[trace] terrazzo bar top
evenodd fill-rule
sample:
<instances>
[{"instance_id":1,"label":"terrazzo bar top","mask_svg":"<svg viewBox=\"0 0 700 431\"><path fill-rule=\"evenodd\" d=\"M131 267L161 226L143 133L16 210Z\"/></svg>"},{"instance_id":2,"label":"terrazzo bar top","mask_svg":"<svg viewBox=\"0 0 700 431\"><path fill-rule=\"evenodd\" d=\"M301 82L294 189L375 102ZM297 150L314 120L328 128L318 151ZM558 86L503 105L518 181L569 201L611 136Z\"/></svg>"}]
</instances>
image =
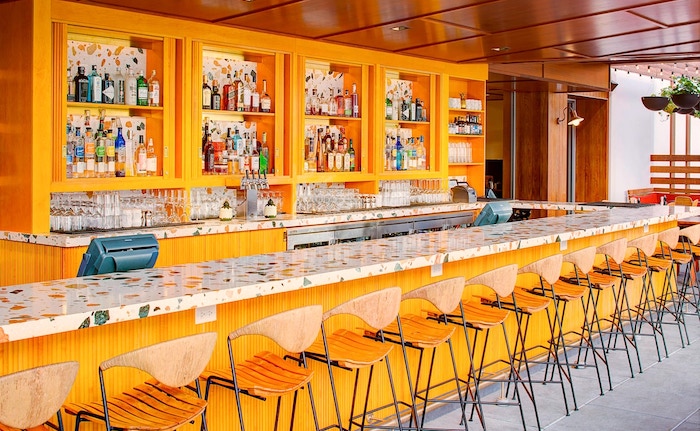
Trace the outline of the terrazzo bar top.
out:
<instances>
[{"instance_id":1,"label":"terrazzo bar top","mask_svg":"<svg viewBox=\"0 0 700 431\"><path fill-rule=\"evenodd\" d=\"M320 225L359 221L367 221L392 218L476 210L484 206L484 201L476 203L456 203L414 206L399 208L382 208L334 214L312 215L299 214L295 216L281 215L274 219L261 218L250 220L240 219L224 222L217 220L208 220L185 225L131 230L117 230L110 232L89 232L77 234L52 233L48 234L30 234L18 232L0 231L0 239L66 248L87 246L94 237L107 237L128 234L153 233L158 239L187 237L201 235L220 234L265 229L285 228ZM581 204L569 203L557 203L509 200L514 208L529 209L577 211L582 210L603 210L608 208L602 207L587 207Z\"/></svg>"},{"instance_id":2,"label":"terrazzo bar top","mask_svg":"<svg viewBox=\"0 0 700 431\"><path fill-rule=\"evenodd\" d=\"M141 318L268 295L429 266L459 260L661 223L699 214L685 207L654 206L636 209L619 208L482 227L436 232L267 254L113 274L19 285L0 288L0 343Z\"/></svg>"}]
</instances>

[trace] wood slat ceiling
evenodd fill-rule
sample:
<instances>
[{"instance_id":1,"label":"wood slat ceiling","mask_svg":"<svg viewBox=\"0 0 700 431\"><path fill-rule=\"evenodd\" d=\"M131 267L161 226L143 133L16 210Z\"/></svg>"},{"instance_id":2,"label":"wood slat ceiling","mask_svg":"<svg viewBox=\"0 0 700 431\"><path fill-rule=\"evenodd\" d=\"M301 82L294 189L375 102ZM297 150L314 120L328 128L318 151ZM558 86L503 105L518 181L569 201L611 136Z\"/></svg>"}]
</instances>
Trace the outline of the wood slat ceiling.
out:
<instances>
[{"instance_id":1,"label":"wood slat ceiling","mask_svg":"<svg viewBox=\"0 0 700 431\"><path fill-rule=\"evenodd\" d=\"M634 63L700 61L700 0L351 0L72 0L84 3L188 19L222 25L280 34L458 63L483 62L494 64L533 62L579 62ZM402 31L391 30L398 26L408 27Z\"/></svg>"}]
</instances>

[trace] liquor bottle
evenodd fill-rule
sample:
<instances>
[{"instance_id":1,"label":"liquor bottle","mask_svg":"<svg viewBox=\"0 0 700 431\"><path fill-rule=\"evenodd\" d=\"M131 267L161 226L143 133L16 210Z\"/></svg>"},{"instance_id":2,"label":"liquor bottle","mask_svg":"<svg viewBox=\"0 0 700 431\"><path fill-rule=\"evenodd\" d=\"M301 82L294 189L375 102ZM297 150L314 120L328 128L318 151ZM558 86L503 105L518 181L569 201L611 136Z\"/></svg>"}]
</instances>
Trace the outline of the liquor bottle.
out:
<instances>
[{"instance_id":1,"label":"liquor bottle","mask_svg":"<svg viewBox=\"0 0 700 431\"><path fill-rule=\"evenodd\" d=\"M115 143L112 132L112 128L107 131L105 144L106 148L106 162L107 168L106 177L115 177L116 173L116 152Z\"/></svg>"},{"instance_id":2,"label":"liquor bottle","mask_svg":"<svg viewBox=\"0 0 700 431\"><path fill-rule=\"evenodd\" d=\"M114 81L108 73L104 73L104 78L102 82L102 103L113 104L115 103L115 90Z\"/></svg>"},{"instance_id":3,"label":"liquor bottle","mask_svg":"<svg viewBox=\"0 0 700 431\"><path fill-rule=\"evenodd\" d=\"M417 121L416 116L416 103L412 98L410 99L409 100L409 121Z\"/></svg>"},{"instance_id":4,"label":"liquor bottle","mask_svg":"<svg viewBox=\"0 0 700 431\"><path fill-rule=\"evenodd\" d=\"M409 121L410 115L410 102L406 99L404 99L401 104L400 119L400 121Z\"/></svg>"},{"instance_id":5,"label":"liquor bottle","mask_svg":"<svg viewBox=\"0 0 700 431\"><path fill-rule=\"evenodd\" d=\"M322 128L317 129L317 145L316 160L317 172L325 172L326 165L325 148L325 142Z\"/></svg>"},{"instance_id":6,"label":"liquor bottle","mask_svg":"<svg viewBox=\"0 0 700 431\"><path fill-rule=\"evenodd\" d=\"M308 141L308 150L306 158L305 167L307 172L317 172L317 161L316 156L318 143L315 139L313 132L309 132Z\"/></svg>"},{"instance_id":7,"label":"liquor bottle","mask_svg":"<svg viewBox=\"0 0 700 431\"><path fill-rule=\"evenodd\" d=\"M234 174L235 172L234 162L236 161L236 155L234 152L233 142L233 138L231 134L231 128L227 128L227 135L225 139L226 163L227 163L226 174Z\"/></svg>"},{"instance_id":8,"label":"liquor bottle","mask_svg":"<svg viewBox=\"0 0 700 431\"><path fill-rule=\"evenodd\" d=\"M66 170L66 178L69 179L73 178L73 158L75 150L75 135L73 131L73 128L70 122L70 117L68 117L66 125L66 144L65 148Z\"/></svg>"},{"instance_id":9,"label":"liquor bottle","mask_svg":"<svg viewBox=\"0 0 700 431\"><path fill-rule=\"evenodd\" d=\"M352 104L352 117L356 118L360 116L359 111L359 96L357 93L357 87L355 83L353 83L352 86L352 92L351 96Z\"/></svg>"},{"instance_id":10,"label":"liquor bottle","mask_svg":"<svg viewBox=\"0 0 700 431\"><path fill-rule=\"evenodd\" d=\"M266 174L271 172L270 165L270 161L269 156L270 158L269 148L267 142L267 132L263 132L262 135L261 149L259 151L260 162L259 163L260 173Z\"/></svg>"},{"instance_id":11,"label":"liquor bottle","mask_svg":"<svg viewBox=\"0 0 700 431\"><path fill-rule=\"evenodd\" d=\"M323 115L325 116L329 115L329 101L322 92L318 97L319 103L319 115Z\"/></svg>"},{"instance_id":12,"label":"liquor bottle","mask_svg":"<svg viewBox=\"0 0 700 431\"><path fill-rule=\"evenodd\" d=\"M350 95L348 90L346 88L344 98L344 116L347 117L351 117L352 115L352 98Z\"/></svg>"},{"instance_id":13,"label":"liquor bottle","mask_svg":"<svg viewBox=\"0 0 700 431\"><path fill-rule=\"evenodd\" d=\"M250 168L252 173L260 172L260 153L259 149L263 146L257 139L256 132L253 132L252 139L250 139L250 149L249 151L251 155L250 160Z\"/></svg>"},{"instance_id":14,"label":"liquor bottle","mask_svg":"<svg viewBox=\"0 0 700 431\"><path fill-rule=\"evenodd\" d=\"M144 72L141 70L137 79L137 106L148 106L148 82L144 76Z\"/></svg>"},{"instance_id":15,"label":"liquor bottle","mask_svg":"<svg viewBox=\"0 0 700 431\"><path fill-rule=\"evenodd\" d=\"M208 141L209 137L209 121L208 117L205 117L204 122L204 129L202 135L202 141L200 151L201 167L201 171L204 175L206 171L205 166L205 153L206 145Z\"/></svg>"},{"instance_id":16,"label":"liquor bottle","mask_svg":"<svg viewBox=\"0 0 700 431\"><path fill-rule=\"evenodd\" d=\"M135 175L141 177L145 177L147 174L147 152L146 147L144 143L144 139L143 135L139 135L139 141L137 146L135 150L134 160L135 164Z\"/></svg>"},{"instance_id":17,"label":"liquor bottle","mask_svg":"<svg viewBox=\"0 0 700 431\"><path fill-rule=\"evenodd\" d=\"M88 100L89 79L85 74L85 70L84 66L79 66L77 75L74 77L75 93L75 102L87 102Z\"/></svg>"},{"instance_id":18,"label":"liquor bottle","mask_svg":"<svg viewBox=\"0 0 700 431\"><path fill-rule=\"evenodd\" d=\"M267 84L266 80L263 80L263 91L260 97L260 110L263 112L267 112L267 113L271 112L271 105L272 101L267 91Z\"/></svg>"},{"instance_id":19,"label":"liquor bottle","mask_svg":"<svg viewBox=\"0 0 700 431\"><path fill-rule=\"evenodd\" d=\"M106 158L106 136L104 133L104 111L101 112L100 120L97 133L95 135L95 177L102 178L106 177Z\"/></svg>"},{"instance_id":20,"label":"liquor bottle","mask_svg":"<svg viewBox=\"0 0 700 431\"><path fill-rule=\"evenodd\" d=\"M404 165L403 162L403 154L404 156L403 148L400 137L397 132L395 149L396 153L396 169L397 171L402 170Z\"/></svg>"},{"instance_id":21,"label":"liquor bottle","mask_svg":"<svg viewBox=\"0 0 700 431\"><path fill-rule=\"evenodd\" d=\"M393 105L392 120L396 121L400 119L401 103L401 99L398 93L398 91L395 91L393 95Z\"/></svg>"},{"instance_id":22,"label":"liquor bottle","mask_svg":"<svg viewBox=\"0 0 700 431\"><path fill-rule=\"evenodd\" d=\"M243 92L242 103L244 112L250 112L251 110L252 89L251 88L250 78L248 74L244 74L243 87Z\"/></svg>"},{"instance_id":23,"label":"liquor bottle","mask_svg":"<svg viewBox=\"0 0 700 431\"><path fill-rule=\"evenodd\" d=\"M260 94L257 89L257 83L256 79L257 79L255 74L252 74L252 80L251 87L252 91L251 96L251 112L260 112Z\"/></svg>"},{"instance_id":24,"label":"liquor bottle","mask_svg":"<svg viewBox=\"0 0 700 431\"><path fill-rule=\"evenodd\" d=\"M337 94L335 97L336 111L338 116L345 116L345 105L344 98L342 94L342 90L340 88L337 90Z\"/></svg>"},{"instance_id":25,"label":"liquor bottle","mask_svg":"<svg viewBox=\"0 0 700 431\"><path fill-rule=\"evenodd\" d=\"M252 155L251 150L249 144L250 139L248 133L244 133L242 140L243 154L242 159L242 163L241 172L246 174L251 171L251 159Z\"/></svg>"},{"instance_id":26,"label":"liquor bottle","mask_svg":"<svg viewBox=\"0 0 700 431\"><path fill-rule=\"evenodd\" d=\"M126 96L126 84L125 79L119 67L117 67L115 76L113 77L115 90L115 99L114 104L125 104Z\"/></svg>"},{"instance_id":27,"label":"liquor bottle","mask_svg":"<svg viewBox=\"0 0 700 431\"><path fill-rule=\"evenodd\" d=\"M94 103L102 103L102 78L98 73L96 65L92 65L92 71L89 77L90 84L89 95L88 94L89 100L87 101L92 101Z\"/></svg>"},{"instance_id":28,"label":"liquor bottle","mask_svg":"<svg viewBox=\"0 0 700 431\"><path fill-rule=\"evenodd\" d=\"M239 168L244 164L239 160L243 154L244 148L244 143L242 137L241 137L237 128L234 128L233 143L234 153L238 162L237 173L241 174L245 173Z\"/></svg>"},{"instance_id":29,"label":"liquor bottle","mask_svg":"<svg viewBox=\"0 0 700 431\"><path fill-rule=\"evenodd\" d=\"M386 166L385 171L392 171L396 170L396 149L392 137L388 134L386 135L385 152Z\"/></svg>"},{"instance_id":30,"label":"liquor bottle","mask_svg":"<svg viewBox=\"0 0 700 431\"><path fill-rule=\"evenodd\" d=\"M227 73L222 87L221 94L221 101L222 105L221 110L230 110L229 103L232 99L230 98L230 94L232 90L232 83L231 74Z\"/></svg>"},{"instance_id":31,"label":"liquor bottle","mask_svg":"<svg viewBox=\"0 0 700 431\"><path fill-rule=\"evenodd\" d=\"M212 82L211 100L210 105L212 110L220 110L221 108L221 96L219 93L219 86L218 82L215 78Z\"/></svg>"},{"instance_id":32,"label":"liquor bottle","mask_svg":"<svg viewBox=\"0 0 700 431\"><path fill-rule=\"evenodd\" d=\"M67 102L74 102L75 100L75 82L74 78L71 74L71 69L67 67L67 78L66 82L67 86Z\"/></svg>"},{"instance_id":33,"label":"liquor bottle","mask_svg":"<svg viewBox=\"0 0 700 431\"><path fill-rule=\"evenodd\" d=\"M393 103L391 99L387 93L387 96L385 100L385 119L388 120L392 120L393 114Z\"/></svg>"},{"instance_id":34,"label":"liquor bottle","mask_svg":"<svg viewBox=\"0 0 700 431\"><path fill-rule=\"evenodd\" d=\"M316 89L312 89L312 94L310 100L311 107L310 108L310 115L319 115L320 111L319 110L319 101Z\"/></svg>"},{"instance_id":35,"label":"liquor bottle","mask_svg":"<svg viewBox=\"0 0 700 431\"><path fill-rule=\"evenodd\" d=\"M157 157L154 146L152 138L149 138L147 147L146 148L146 168L147 176L157 176Z\"/></svg>"},{"instance_id":36,"label":"liquor bottle","mask_svg":"<svg viewBox=\"0 0 700 431\"><path fill-rule=\"evenodd\" d=\"M126 81L126 96L125 100L127 105L137 105L137 79L133 72L127 64L128 71Z\"/></svg>"},{"instance_id":37,"label":"liquor bottle","mask_svg":"<svg viewBox=\"0 0 700 431\"><path fill-rule=\"evenodd\" d=\"M214 148L212 140L211 134L207 133L207 140L203 151L204 169L204 174L213 174L215 169L215 159Z\"/></svg>"},{"instance_id":38,"label":"liquor bottle","mask_svg":"<svg viewBox=\"0 0 700 431\"><path fill-rule=\"evenodd\" d=\"M240 112L244 112L244 96L245 98L244 89L244 82L236 75L234 75L234 82L235 102L234 106L236 111Z\"/></svg>"},{"instance_id":39,"label":"liquor bottle","mask_svg":"<svg viewBox=\"0 0 700 431\"><path fill-rule=\"evenodd\" d=\"M212 93L212 88L209 86L206 75L203 75L202 92L202 109L212 109L211 105Z\"/></svg>"},{"instance_id":40,"label":"liquor bottle","mask_svg":"<svg viewBox=\"0 0 700 431\"><path fill-rule=\"evenodd\" d=\"M423 119L423 115L422 111L423 105L420 99L416 98L416 102L415 112L416 110L415 117L416 121L424 121Z\"/></svg>"},{"instance_id":41,"label":"liquor bottle","mask_svg":"<svg viewBox=\"0 0 700 431\"><path fill-rule=\"evenodd\" d=\"M338 139L336 146L335 155L335 162L334 166L336 172L341 172L345 170L345 149L342 143L342 135Z\"/></svg>"},{"instance_id":42,"label":"liquor bottle","mask_svg":"<svg viewBox=\"0 0 700 431\"><path fill-rule=\"evenodd\" d=\"M115 140L115 151L116 155L115 168L115 175L118 177L126 177L126 144L122 132L122 128L120 120L118 120L117 127L117 136Z\"/></svg>"},{"instance_id":43,"label":"liquor bottle","mask_svg":"<svg viewBox=\"0 0 700 431\"><path fill-rule=\"evenodd\" d=\"M351 138L349 141L349 147L347 151L346 161L348 168L347 170L350 172L354 172L356 169L355 151L353 146L353 142Z\"/></svg>"},{"instance_id":44,"label":"liquor bottle","mask_svg":"<svg viewBox=\"0 0 700 431\"><path fill-rule=\"evenodd\" d=\"M84 137L81 136L80 128L76 128L75 135L75 145L73 161L73 178L83 178L85 175L85 146Z\"/></svg>"},{"instance_id":45,"label":"liquor bottle","mask_svg":"<svg viewBox=\"0 0 700 431\"><path fill-rule=\"evenodd\" d=\"M325 152L326 156L326 161L325 172L336 172L335 161L335 152L332 144L334 139L328 137L328 139L324 139L324 143L326 146Z\"/></svg>"},{"instance_id":46,"label":"liquor bottle","mask_svg":"<svg viewBox=\"0 0 700 431\"><path fill-rule=\"evenodd\" d=\"M426 151L424 144L424 137L421 135L419 138L419 142L417 150L418 164L418 169L421 170L426 170L427 168Z\"/></svg>"},{"instance_id":47,"label":"liquor bottle","mask_svg":"<svg viewBox=\"0 0 700 431\"><path fill-rule=\"evenodd\" d=\"M158 79L156 75L156 70L152 70L152 73L147 82L148 86L148 105L151 106L156 107L160 106L160 84Z\"/></svg>"},{"instance_id":48,"label":"liquor bottle","mask_svg":"<svg viewBox=\"0 0 700 431\"><path fill-rule=\"evenodd\" d=\"M96 174L95 169L95 160L96 154L95 141L92 135L92 131L90 127L86 127L84 142L85 170L84 177L89 178L94 178Z\"/></svg>"},{"instance_id":49,"label":"liquor bottle","mask_svg":"<svg viewBox=\"0 0 700 431\"><path fill-rule=\"evenodd\" d=\"M311 115L311 96L309 95L308 88L305 88L305 115Z\"/></svg>"},{"instance_id":50,"label":"liquor bottle","mask_svg":"<svg viewBox=\"0 0 700 431\"><path fill-rule=\"evenodd\" d=\"M336 99L335 96L332 95L332 91L330 91L330 94L328 100L328 115L333 116L338 116L339 112L338 114ZM342 114L342 111L339 113Z\"/></svg>"}]
</instances>

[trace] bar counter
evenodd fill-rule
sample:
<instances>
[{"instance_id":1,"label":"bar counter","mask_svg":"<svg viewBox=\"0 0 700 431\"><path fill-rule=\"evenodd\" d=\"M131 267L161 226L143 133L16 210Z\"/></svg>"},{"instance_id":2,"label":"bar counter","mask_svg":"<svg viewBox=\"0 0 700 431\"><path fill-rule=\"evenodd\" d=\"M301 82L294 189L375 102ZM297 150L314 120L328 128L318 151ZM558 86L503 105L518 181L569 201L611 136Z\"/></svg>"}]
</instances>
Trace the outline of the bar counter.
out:
<instances>
[{"instance_id":1,"label":"bar counter","mask_svg":"<svg viewBox=\"0 0 700 431\"><path fill-rule=\"evenodd\" d=\"M113 236L127 233L152 233L159 239L180 238L203 235L209 235L270 229L312 226L360 221L368 221L413 216L477 210L483 207L486 202L458 203L440 204L352 211L335 214L299 214L294 216L282 214L273 219L257 218L248 220L239 218L229 221L209 220L195 221L183 225L137 229L126 231L117 230L110 232L91 232L68 234L59 233L39 234L5 231L0 231L0 240L4 240L67 248L88 246L92 238ZM517 209L545 210L550 211L598 211L607 209L606 207L585 205L579 203L526 201L510 200L511 205Z\"/></svg>"},{"instance_id":2,"label":"bar counter","mask_svg":"<svg viewBox=\"0 0 700 431\"><path fill-rule=\"evenodd\" d=\"M74 278L4 287L0 288L0 341L12 341L177 312L194 308L221 304L397 272L556 243L565 251L567 241L639 228L646 230L651 226L697 215L700 210L684 207L651 206L637 209L617 208L489 226L429 233L307 249L265 254L106 275ZM208 222L203 225L212 229L222 227L218 222ZM466 204L446 205L452 210ZM296 218L300 224L304 218Z\"/></svg>"}]
</instances>

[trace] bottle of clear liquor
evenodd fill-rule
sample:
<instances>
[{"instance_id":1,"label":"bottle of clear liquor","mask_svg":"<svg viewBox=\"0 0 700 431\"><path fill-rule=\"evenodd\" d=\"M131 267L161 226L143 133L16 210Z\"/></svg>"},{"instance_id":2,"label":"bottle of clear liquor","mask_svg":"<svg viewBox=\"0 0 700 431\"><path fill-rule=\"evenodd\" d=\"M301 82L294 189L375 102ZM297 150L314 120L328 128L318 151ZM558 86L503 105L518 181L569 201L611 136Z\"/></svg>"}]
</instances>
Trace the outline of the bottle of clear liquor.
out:
<instances>
[{"instance_id":1,"label":"bottle of clear liquor","mask_svg":"<svg viewBox=\"0 0 700 431\"><path fill-rule=\"evenodd\" d=\"M106 141L106 137L104 133L104 114L102 111L101 113L98 130L95 136L95 177L102 178L106 177Z\"/></svg>"},{"instance_id":2,"label":"bottle of clear liquor","mask_svg":"<svg viewBox=\"0 0 700 431\"><path fill-rule=\"evenodd\" d=\"M118 177L126 177L126 143L123 136L122 132L122 128L120 120L118 120L117 127L117 136L115 140L115 153L116 157L115 166L115 175Z\"/></svg>"},{"instance_id":3,"label":"bottle of clear liquor","mask_svg":"<svg viewBox=\"0 0 700 431\"><path fill-rule=\"evenodd\" d=\"M260 94L257 89L256 74L252 74L251 91L251 112L260 112Z\"/></svg>"},{"instance_id":4,"label":"bottle of clear liquor","mask_svg":"<svg viewBox=\"0 0 700 431\"><path fill-rule=\"evenodd\" d=\"M107 168L106 177L115 177L116 171L116 152L115 143L112 132L112 129L109 129L106 134L106 139L105 143L106 149L106 162Z\"/></svg>"},{"instance_id":5,"label":"bottle of clear liquor","mask_svg":"<svg viewBox=\"0 0 700 431\"><path fill-rule=\"evenodd\" d=\"M356 117L356 118L360 116L359 109L359 96L357 92L357 87L355 83L353 83L352 86L352 92L351 96L352 104L352 117Z\"/></svg>"},{"instance_id":6,"label":"bottle of clear liquor","mask_svg":"<svg viewBox=\"0 0 700 431\"><path fill-rule=\"evenodd\" d=\"M244 73L243 88L243 92L242 101L240 98L238 102L242 102L244 112L251 112L252 92L252 86L249 75Z\"/></svg>"},{"instance_id":7,"label":"bottle of clear liquor","mask_svg":"<svg viewBox=\"0 0 700 431\"><path fill-rule=\"evenodd\" d=\"M85 175L85 145L84 138L81 134L80 128L76 128L75 133L75 146L73 162L73 178L83 178Z\"/></svg>"},{"instance_id":8,"label":"bottle of clear liquor","mask_svg":"<svg viewBox=\"0 0 700 431\"><path fill-rule=\"evenodd\" d=\"M114 81L111 77L109 73L105 73L102 83L102 99L103 103L111 104L115 104L115 87Z\"/></svg>"},{"instance_id":9,"label":"bottle of clear liquor","mask_svg":"<svg viewBox=\"0 0 700 431\"><path fill-rule=\"evenodd\" d=\"M126 84L125 79L119 67L116 68L116 73L113 78L114 82L115 99L114 102L116 104L126 104Z\"/></svg>"},{"instance_id":10,"label":"bottle of clear liquor","mask_svg":"<svg viewBox=\"0 0 700 431\"><path fill-rule=\"evenodd\" d=\"M92 131L90 127L86 127L84 142L85 168L85 178L94 178L96 175L95 163L96 153L96 146L94 138L92 135Z\"/></svg>"},{"instance_id":11,"label":"bottle of clear liquor","mask_svg":"<svg viewBox=\"0 0 700 431\"><path fill-rule=\"evenodd\" d=\"M66 146L65 150L66 168L66 178L69 179L73 178L73 158L75 150L75 134L72 126L70 122L70 117L68 117L66 124Z\"/></svg>"},{"instance_id":12,"label":"bottle of clear liquor","mask_svg":"<svg viewBox=\"0 0 700 431\"><path fill-rule=\"evenodd\" d=\"M93 64L91 74L89 77L90 84L89 95L90 101L94 103L102 103L102 78L99 74L97 70L97 66Z\"/></svg>"},{"instance_id":13,"label":"bottle of clear liquor","mask_svg":"<svg viewBox=\"0 0 700 431\"><path fill-rule=\"evenodd\" d=\"M137 105L137 79L132 69L127 65L128 71L126 81L126 105L133 105L131 106Z\"/></svg>"}]
</instances>

